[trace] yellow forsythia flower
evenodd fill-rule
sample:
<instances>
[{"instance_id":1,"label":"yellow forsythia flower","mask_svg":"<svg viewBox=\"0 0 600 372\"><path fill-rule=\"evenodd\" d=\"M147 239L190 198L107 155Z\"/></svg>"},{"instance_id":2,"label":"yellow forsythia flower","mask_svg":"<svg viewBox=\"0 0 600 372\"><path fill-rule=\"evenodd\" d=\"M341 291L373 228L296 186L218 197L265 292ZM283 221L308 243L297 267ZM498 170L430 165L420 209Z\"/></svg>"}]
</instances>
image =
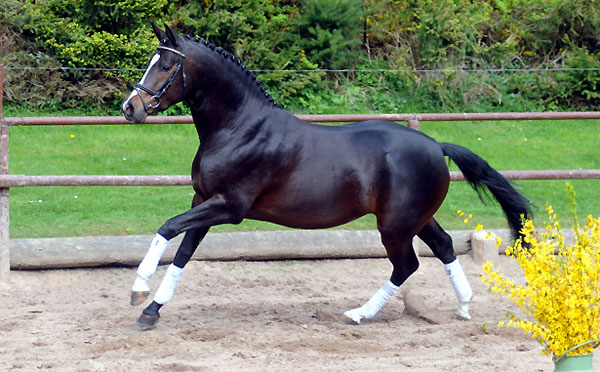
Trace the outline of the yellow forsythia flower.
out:
<instances>
[{"instance_id":1,"label":"yellow forsythia flower","mask_svg":"<svg viewBox=\"0 0 600 372\"><path fill-rule=\"evenodd\" d=\"M522 228L523 240L518 240L505 251L519 262L525 277L524 284L517 284L507 279L495 269L491 262L484 264L482 281L490 286L491 292L503 294L525 311L527 317L523 319L515 317L508 322L500 322L498 326L517 327L542 342L544 355L554 354L559 357L572 347L594 339L600 339L600 218L587 217L587 224L583 229L574 221L575 243L569 246L565 246L563 235L554 210L549 205L547 209L549 218L544 233L534 232L533 221L527 220ZM591 344L579 348L569 354L570 356L589 354L594 350ZM528 246L524 247L522 242L527 242Z\"/></svg>"}]
</instances>

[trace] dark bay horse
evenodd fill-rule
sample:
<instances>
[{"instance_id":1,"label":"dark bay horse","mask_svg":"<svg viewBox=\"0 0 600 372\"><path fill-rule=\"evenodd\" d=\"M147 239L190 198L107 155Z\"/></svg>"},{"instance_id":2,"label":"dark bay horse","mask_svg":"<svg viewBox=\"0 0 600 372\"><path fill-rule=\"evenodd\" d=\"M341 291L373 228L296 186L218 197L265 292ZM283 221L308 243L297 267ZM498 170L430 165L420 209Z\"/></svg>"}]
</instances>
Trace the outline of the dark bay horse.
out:
<instances>
[{"instance_id":1,"label":"dark bay horse","mask_svg":"<svg viewBox=\"0 0 600 372\"><path fill-rule=\"evenodd\" d=\"M161 111L182 100L190 108L201 144L192 163L192 176L195 193L190 210L170 219L160 228L138 270L132 290L132 304L142 304L151 292L146 282L154 272L169 240L185 231L185 236L152 301L137 321L140 326L150 329L158 321L160 308L171 299L185 266L211 226L228 223L236 224L247 218L272 222L290 227L310 229L334 227L370 213L375 214L382 241L393 267L390 279L363 306L346 312L346 317L356 323L372 317L418 267L418 260L412 245L413 236L418 235L443 263L459 300L458 317L469 319L468 306L472 291L454 252L451 238L440 226L433 217L447 194L450 178L445 156L454 161L477 192L486 188L500 204L514 233L521 229L521 215L528 215L530 203L502 176L485 161L464 147L447 143L440 143L421 133L391 122L369 121L333 127L308 124L276 105L263 86L238 58L209 42L175 34L167 25L164 31L152 24L160 43L142 78L122 106L125 118L142 123L148 115Z\"/></svg>"}]
</instances>

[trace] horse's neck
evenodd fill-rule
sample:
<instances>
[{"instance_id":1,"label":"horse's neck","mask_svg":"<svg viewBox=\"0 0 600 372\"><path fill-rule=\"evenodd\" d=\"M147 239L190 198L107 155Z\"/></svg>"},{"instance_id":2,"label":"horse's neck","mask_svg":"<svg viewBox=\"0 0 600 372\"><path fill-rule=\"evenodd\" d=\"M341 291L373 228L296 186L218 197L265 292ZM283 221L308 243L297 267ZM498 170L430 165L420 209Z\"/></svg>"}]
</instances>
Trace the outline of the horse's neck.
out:
<instances>
[{"instance_id":1,"label":"horse's neck","mask_svg":"<svg viewBox=\"0 0 600 372\"><path fill-rule=\"evenodd\" d=\"M187 102L191 110L200 140L205 140L218 133L223 137L228 133L249 129L258 122L278 111L282 111L273 101L262 86L239 66L228 60L218 56L217 60L207 65L213 66L214 71L190 70L189 84L191 91L188 95ZM208 79L198 79L198 76L208 76ZM245 126L239 129L238 126Z\"/></svg>"},{"instance_id":2,"label":"horse's neck","mask_svg":"<svg viewBox=\"0 0 600 372\"><path fill-rule=\"evenodd\" d=\"M225 110L214 111L204 105L200 108L195 108L191 107L192 114L200 142L208 142L210 138L218 137L222 140L227 140L227 137L232 137L241 132L251 131L258 126L269 125L276 125L275 118L283 114L293 115L275 106L265 105L261 103L257 103L253 105L251 104L242 107L232 108Z\"/></svg>"}]
</instances>

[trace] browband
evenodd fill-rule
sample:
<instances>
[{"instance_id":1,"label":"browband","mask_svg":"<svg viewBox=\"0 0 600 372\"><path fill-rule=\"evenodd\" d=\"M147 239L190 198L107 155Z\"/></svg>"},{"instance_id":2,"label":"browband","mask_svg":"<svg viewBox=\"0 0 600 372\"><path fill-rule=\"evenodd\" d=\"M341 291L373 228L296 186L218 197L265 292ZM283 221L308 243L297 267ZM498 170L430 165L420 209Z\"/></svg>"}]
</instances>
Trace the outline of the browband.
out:
<instances>
[{"instance_id":1,"label":"browband","mask_svg":"<svg viewBox=\"0 0 600 372\"><path fill-rule=\"evenodd\" d=\"M185 58L185 54L182 52L175 49L164 46L158 46L157 49L160 49L169 51L178 55L184 58Z\"/></svg>"}]
</instances>

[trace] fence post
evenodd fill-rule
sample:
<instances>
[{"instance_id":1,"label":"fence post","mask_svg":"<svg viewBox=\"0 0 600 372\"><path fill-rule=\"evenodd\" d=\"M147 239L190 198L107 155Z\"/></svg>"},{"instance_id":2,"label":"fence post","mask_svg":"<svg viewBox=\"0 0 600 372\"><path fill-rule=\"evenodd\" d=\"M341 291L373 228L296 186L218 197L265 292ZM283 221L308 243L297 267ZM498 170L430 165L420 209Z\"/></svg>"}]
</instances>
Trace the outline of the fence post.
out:
<instances>
[{"instance_id":1,"label":"fence post","mask_svg":"<svg viewBox=\"0 0 600 372\"><path fill-rule=\"evenodd\" d=\"M0 188L0 282L8 281L10 273L10 261L9 238L9 188ZM3 85L4 79L4 65L0 63L0 174L9 174L9 166L8 162L9 156L8 152L9 150L8 126L2 114Z\"/></svg>"},{"instance_id":2,"label":"fence post","mask_svg":"<svg viewBox=\"0 0 600 372\"><path fill-rule=\"evenodd\" d=\"M419 131L419 121L416 119L410 119L409 121L408 119L407 126L410 128Z\"/></svg>"}]
</instances>

